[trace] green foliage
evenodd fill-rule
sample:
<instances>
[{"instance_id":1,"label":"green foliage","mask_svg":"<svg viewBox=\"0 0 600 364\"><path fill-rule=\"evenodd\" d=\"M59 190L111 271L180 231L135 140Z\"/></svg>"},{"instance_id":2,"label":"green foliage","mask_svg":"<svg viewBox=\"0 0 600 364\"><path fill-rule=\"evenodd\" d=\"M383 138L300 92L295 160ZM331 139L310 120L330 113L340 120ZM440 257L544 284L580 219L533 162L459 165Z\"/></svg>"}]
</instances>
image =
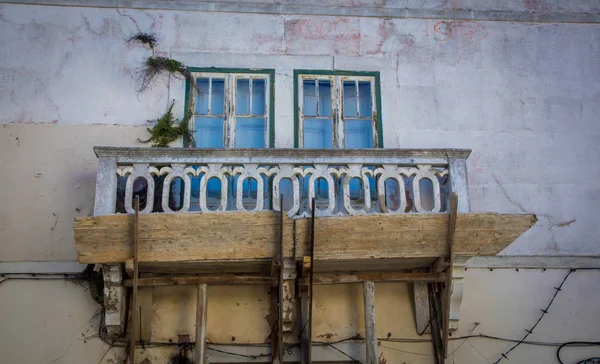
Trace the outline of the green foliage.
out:
<instances>
[{"instance_id":1,"label":"green foliage","mask_svg":"<svg viewBox=\"0 0 600 364\"><path fill-rule=\"evenodd\" d=\"M146 61L140 76L141 80L141 86L138 92L143 92L151 86L158 75L177 75L181 76L187 80L192 84L195 85L192 75L184 64L176 60L165 57L156 56L150 56Z\"/></svg>"},{"instance_id":2,"label":"green foliage","mask_svg":"<svg viewBox=\"0 0 600 364\"><path fill-rule=\"evenodd\" d=\"M158 119L147 121L154 124L152 128L148 128L148 132L150 133L150 138L146 140L137 140L143 143L153 143L152 147L169 147L170 144L181 137L188 139L190 145L194 145L193 135L189 129L189 125L190 113L187 114L185 118L181 120L174 118L172 111L175 101L174 99L167 111Z\"/></svg>"},{"instance_id":3,"label":"green foliage","mask_svg":"<svg viewBox=\"0 0 600 364\"><path fill-rule=\"evenodd\" d=\"M156 34L152 33L137 32L126 41L130 42L134 41L147 45L153 50L158 40Z\"/></svg>"}]
</instances>

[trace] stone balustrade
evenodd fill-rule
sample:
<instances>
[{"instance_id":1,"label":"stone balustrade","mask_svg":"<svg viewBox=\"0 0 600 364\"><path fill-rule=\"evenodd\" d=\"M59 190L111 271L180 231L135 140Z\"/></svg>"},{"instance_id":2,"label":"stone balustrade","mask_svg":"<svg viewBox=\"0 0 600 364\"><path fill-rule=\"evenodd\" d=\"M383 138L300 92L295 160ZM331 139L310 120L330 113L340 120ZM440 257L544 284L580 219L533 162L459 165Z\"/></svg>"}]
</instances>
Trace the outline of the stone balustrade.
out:
<instances>
[{"instance_id":1,"label":"stone balustrade","mask_svg":"<svg viewBox=\"0 0 600 364\"><path fill-rule=\"evenodd\" d=\"M133 197L140 195L141 213L164 212L198 212L280 210L282 206L290 217L311 216L310 201L316 197L316 216L332 216L374 213L434 213L446 211L447 197L452 190L459 194L459 212L469 212L469 206L466 165L470 150L445 149L185 149L94 147L99 160L94 211L95 216L119 213L133 213Z\"/></svg>"}]
</instances>

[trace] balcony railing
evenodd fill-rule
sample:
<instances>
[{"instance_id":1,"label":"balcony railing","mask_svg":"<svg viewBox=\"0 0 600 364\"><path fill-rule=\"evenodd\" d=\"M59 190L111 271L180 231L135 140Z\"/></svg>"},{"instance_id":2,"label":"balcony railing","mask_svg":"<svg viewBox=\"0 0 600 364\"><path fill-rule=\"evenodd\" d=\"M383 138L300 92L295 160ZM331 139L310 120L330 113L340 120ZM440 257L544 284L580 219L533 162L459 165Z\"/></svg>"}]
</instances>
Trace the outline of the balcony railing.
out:
<instances>
[{"instance_id":1,"label":"balcony railing","mask_svg":"<svg viewBox=\"0 0 600 364\"><path fill-rule=\"evenodd\" d=\"M140 195L142 213L198 211L202 212L279 210L283 207L290 217L303 217L311 214L309 201L315 196L317 203L317 216L354 215L372 213L437 213L447 210L447 199L451 191L457 192L460 202L459 211L469 212L468 187L466 173L466 160L471 150L443 149L336 149L178 149L101 147L94 147L99 160L94 211L95 216L119 213L133 213L133 197Z\"/></svg>"}]
</instances>

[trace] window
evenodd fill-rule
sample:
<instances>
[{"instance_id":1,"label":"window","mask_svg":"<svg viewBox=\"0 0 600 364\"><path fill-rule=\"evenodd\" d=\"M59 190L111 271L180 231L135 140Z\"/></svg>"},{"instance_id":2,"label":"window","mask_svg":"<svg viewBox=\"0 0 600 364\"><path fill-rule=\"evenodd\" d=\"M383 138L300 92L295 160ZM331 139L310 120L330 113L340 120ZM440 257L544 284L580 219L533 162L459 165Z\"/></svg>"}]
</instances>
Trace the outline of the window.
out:
<instances>
[{"instance_id":1,"label":"window","mask_svg":"<svg viewBox=\"0 0 600 364\"><path fill-rule=\"evenodd\" d=\"M198 88L196 89L187 84L187 98L191 97L193 114L190 123L196 147L201 148L268 148L274 146L274 70L254 69L245 69L189 68ZM217 208L221 194L221 182L214 178L207 182L208 202L209 208ZM243 185L243 197L250 199L256 197L257 181L248 178ZM192 179L192 206L197 206L199 195L199 179ZM232 188L230 202L236 195L238 175L234 178L229 177L228 183Z\"/></svg>"},{"instance_id":2,"label":"window","mask_svg":"<svg viewBox=\"0 0 600 364\"><path fill-rule=\"evenodd\" d=\"M296 106L295 121L295 147L306 148L374 148L383 147L381 131L379 72L328 71L302 70L295 72L295 102Z\"/></svg>"},{"instance_id":3,"label":"window","mask_svg":"<svg viewBox=\"0 0 600 364\"><path fill-rule=\"evenodd\" d=\"M273 123L274 109L273 100L274 70L237 70L215 69L190 69L196 82L196 90L188 84L188 97L193 97L193 116L190 122L196 144L200 148L259 148L272 147L274 143Z\"/></svg>"},{"instance_id":4,"label":"window","mask_svg":"<svg viewBox=\"0 0 600 364\"><path fill-rule=\"evenodd\" d=\"M383 148L380 113L381 106L379 72L326 71L308 70L298 70L294 72L295 94L295 147L306 148ZM326 203L328 196L327 182L321 179L315 182L317 205ZM364 192L361 181L354 180L350 182L350 197L355 200L364 199ZM368 177L372 199L376 199L375 178ZM302 186L304 191L308 190L308 181L306 178ZM338 191L342 187L334 186ZM303 193L303 198L307 197L307 193Z\"/></svg>"}]
</instances>

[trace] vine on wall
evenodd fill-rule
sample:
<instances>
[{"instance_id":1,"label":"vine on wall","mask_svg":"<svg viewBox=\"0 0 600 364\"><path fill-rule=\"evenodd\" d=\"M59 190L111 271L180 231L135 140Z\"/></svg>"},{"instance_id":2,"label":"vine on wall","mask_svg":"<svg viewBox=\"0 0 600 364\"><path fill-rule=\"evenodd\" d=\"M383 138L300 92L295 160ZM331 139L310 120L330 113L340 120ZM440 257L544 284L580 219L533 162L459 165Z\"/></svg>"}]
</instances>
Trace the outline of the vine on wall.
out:
<instances>
[{"instance_id":1,"label":"vine on wall","mask_svg":"<svg viewBox=\"0 0 600 364\"><path fill-rule=\"evenodd\" d=\"M156 34L150 33L138 32L130 37L127 42L137 42L150 47L152 54L146 60L140 72L140 79L141 85L137 92L144 92L153 86L159 76L163 75L183 78L187 81L198 91L191 73L183 63L177 60L166 57L155 55L155 47L158 40ZM156 119L147 121L154 124L148 131L151 136L146 140L137 139L141 143L153 143L152 147L168 147L173 142L181 138L187 139L190 146L195 146L193 134L189 127L189 121L192 115L191 104L191 100L188 101L184 118L180 120L173 117L172 110L176 100L173 100L168 109L163 115Z\"/></svg>"}]
</instances>

